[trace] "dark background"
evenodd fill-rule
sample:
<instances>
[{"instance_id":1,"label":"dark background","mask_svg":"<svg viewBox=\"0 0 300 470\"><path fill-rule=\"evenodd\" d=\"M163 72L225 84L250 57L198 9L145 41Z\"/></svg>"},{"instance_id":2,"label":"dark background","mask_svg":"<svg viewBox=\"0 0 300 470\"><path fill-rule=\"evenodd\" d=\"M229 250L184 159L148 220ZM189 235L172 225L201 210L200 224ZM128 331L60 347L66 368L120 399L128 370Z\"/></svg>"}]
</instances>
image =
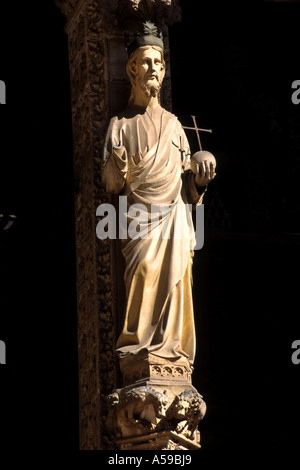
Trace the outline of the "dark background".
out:
<instances>
[{"instance_id":1,"label":"dark background","mask_svg":"<svg viewBox=\"0 0 300 470\"><path fill-rule=\"evenodd\" d=\"M195 254L194 273L195 310L198 345L193 382L208 404L208 412L200 427L203 449L216 455L225 450L234 453L269 456L279 450L287 455L297 448L300 436L299 367L291 363L291 343L299 337L300 326L298 308L300 108L291 102L291 83L300 77L298 54L298 24L300 4L265 2L243 2L242 7L230 3L194 2L182 1L182 22L170 28L173 110L183 125L192 125L191 114L196 115L199 127L213 128L213 134L201 134L203 147L215 154L218 164L216 180L211 184L205 200L205 246ZM0 283L0 337L7 345L7 366L0 366L1 448L6 449L43 449L68 455L78 449L78 423L75 258L71 114L67 43L64 18L52 1L0 5L0 77L7 85L7 105L0 108L0 214ZM196 136L188 130L192 151L198 150ZM10 220L15 222L9 229L4 229Z\"/></svg>"}]
</instances>

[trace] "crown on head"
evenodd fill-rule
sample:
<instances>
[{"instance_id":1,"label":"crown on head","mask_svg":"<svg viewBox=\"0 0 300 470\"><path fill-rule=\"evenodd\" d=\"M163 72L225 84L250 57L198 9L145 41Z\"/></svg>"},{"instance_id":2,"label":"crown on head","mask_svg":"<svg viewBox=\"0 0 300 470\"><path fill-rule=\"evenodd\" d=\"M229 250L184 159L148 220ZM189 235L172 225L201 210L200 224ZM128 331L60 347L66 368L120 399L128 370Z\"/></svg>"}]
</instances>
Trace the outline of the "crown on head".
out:
<instances>
[{"instance_id":1,"label":"crown on head","mask_svg":"<svg viewBox=\"0 0 300 470\"><path fill-rule=\"evenodd\" d=\"M153 23L147 20L138 31L134 33L134 39L130 40L128 33L125 39L127 51L129 57L137 48L148 45L151 46L157 46L164 50L163 36L161 30Z\"/></svg>"}]
</instances>

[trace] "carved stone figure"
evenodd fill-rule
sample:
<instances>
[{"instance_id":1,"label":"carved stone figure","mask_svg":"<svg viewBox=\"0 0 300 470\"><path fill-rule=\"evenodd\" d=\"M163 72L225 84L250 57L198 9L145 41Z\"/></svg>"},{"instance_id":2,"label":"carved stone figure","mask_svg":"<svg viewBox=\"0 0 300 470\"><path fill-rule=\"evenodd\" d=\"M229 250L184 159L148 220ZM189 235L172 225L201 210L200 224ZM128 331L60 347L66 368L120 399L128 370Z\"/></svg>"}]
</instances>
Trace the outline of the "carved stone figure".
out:
<instances>
[{"instance_id":1,"label":"carved stone figure","mask_svg":"<svg viewBox=\"0 0 300 470\"><path fill-rule=\"evenodd\" d=\"M192 294L192 263L195 240L192 218L186 204L200 205L208 183L215 177L215 163L206 161L195 166L196 174L191 170L191 159L189 145L184 131L177 117L160 106L160 90L165 72L162 36L154 25L146 23L143 30L128 47L129 55L127 70L132 86L132 90L127 109L111 119L105 142L102 181L107 192L127 197L127 219L128 227L134 218L129 209L135 204L140 204L140 237L122 239L122 252L126 261L125 279L127 303L123 328L116 347L120 359L133 355L138 356L147 353L171 361L177 358L186 358L192 365L195 354L195 335ZM168 209L161 213L161 206Z\"/></svg>"},{"instance_id":2,"label":"carved stone figure","mask_svg":"<svg viewBox=\"0 0 300 470\"><path fill-rule=\"evenodd\" d=\"M132 389L119 389L108 396L109 408L109 416L107 424L110 433L119 439L135 438L139 436L144 436L148 441L152 439L153 434L162 434L170 432L175 436L180 436L192 441L196 444L199 443L200 437L197 428L199 422L203 417L206 410L206 406L200 394L195 389L185 389L180 393L174 397L168 397L168 393L165 389L163 393L149 386L140 386Z\"/></svg>"},{"instance_id":3,"label":"carved stone figure","mask_svg":"<svg viewBox=\"0 0 300 470\"><path fill-rule=\"evenodd\" d=\"M183 391L175 397L174 401L168 409L166 415L167 423L171 424L171 428L175 428L175 432L180 433L191 439L194 439L194 434L197 429L198 424L205 414L206 410L206 405L200 394L193 390L189 389Z\"/></svg>"},{"instance_id":4,"label":"carved stone figure","mask_svg":"<svg viewBox=\"0 0 300 470\"><path fill-rule=\"evenodd\" d=\"M127 437L146 434L154 431L161 418L165 416L165 410L168 403L166 395L148 386L140 386L128 391L124 389L120 391L116 391L108 397L111 411L113 411L112 418L109 426L113 434L119 437Z\"/></svg>"}]
</instances>

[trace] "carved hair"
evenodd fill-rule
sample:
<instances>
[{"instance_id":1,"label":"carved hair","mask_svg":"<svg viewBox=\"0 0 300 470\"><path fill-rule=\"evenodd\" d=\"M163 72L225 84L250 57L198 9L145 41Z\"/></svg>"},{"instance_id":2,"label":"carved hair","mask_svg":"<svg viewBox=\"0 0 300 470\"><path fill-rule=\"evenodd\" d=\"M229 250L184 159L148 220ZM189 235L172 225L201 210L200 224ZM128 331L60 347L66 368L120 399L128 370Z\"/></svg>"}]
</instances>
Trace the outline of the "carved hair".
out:
<instances>
[{"instance_id":1,"label":"carved hair","mask_svg":"<svg viewBox=\"0 0 300 470\"><path fill-rule=\"evenodd\" d=\"M130 56L126 66L126 71L131 83L131 92L128 104L129 105L134 101L134 97L136 84L136 65L138 58L139 54L144 50L151 48L160 52L164 71L165 71L165 63L163 51L160 47L156 46L151 46L148 45L137 48ZM160 91L158 94L158 101L160 104Z\"/></svg>"}]
</instances>

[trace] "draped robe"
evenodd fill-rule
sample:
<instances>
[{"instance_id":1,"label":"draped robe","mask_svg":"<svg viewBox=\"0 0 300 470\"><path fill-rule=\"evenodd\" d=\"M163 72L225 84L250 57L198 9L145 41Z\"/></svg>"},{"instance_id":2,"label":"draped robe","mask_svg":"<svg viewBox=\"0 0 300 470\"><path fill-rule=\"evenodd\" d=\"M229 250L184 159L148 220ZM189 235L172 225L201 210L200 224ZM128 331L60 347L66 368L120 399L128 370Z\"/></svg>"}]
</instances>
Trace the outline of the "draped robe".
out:
<instances>
[{"instance_id":1,"label":"draped robe","mask_svg":"<svg viewBox=\"0 0 300 470\"><path fill-rule=\"evenodd\" d=\"M195 353L195 333L192 294L192 262L195 239L191 213L187 204L197 204L201 202L203 194L198 192L190 166L190 154L189 147L185 134L177 118L157 104L154 108L130 107L119 115L111 119L105 142L102 181L107 192L127 196L127 223L130 224L134 218L129 209L134 204L142 204L145 209L140 212L140 236L122 240L122 252L125 258L125 272L124 276L127 302L123 329L116 344L117 352L121 358L131 354L137 354L145 351L166 359L172 359L184 356L193 364ZM161 213L155 208L162 205L166 209Z\"/></svg>"}]
</instances>

